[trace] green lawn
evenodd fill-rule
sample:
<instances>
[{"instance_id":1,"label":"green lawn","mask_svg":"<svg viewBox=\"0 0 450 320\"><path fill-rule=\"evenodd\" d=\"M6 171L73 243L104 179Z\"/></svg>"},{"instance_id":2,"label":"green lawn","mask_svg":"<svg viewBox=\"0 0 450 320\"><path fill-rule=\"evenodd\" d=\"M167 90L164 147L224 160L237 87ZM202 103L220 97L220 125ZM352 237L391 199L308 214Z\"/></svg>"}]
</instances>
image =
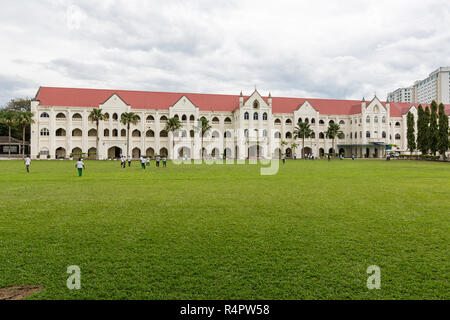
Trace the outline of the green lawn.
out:
<instances>
[{"instance_id":1,"label":"green lawn","mask_svg":"<svg viewBox=\"0 0 450 320\"><path fill-rule=\"evenodd\" d=\"M394 161L303 161L288 161L275 176L261 176L258 165L169 165L167 169L153 167L143 172L135 161L132 168L122 169L117 161L102 162L86 161L87 169L82 179L77 177L73 161L33 161L30 174L26 175L23 163L18 161L0 161L0 287L19 285L42 285L46 289L30 298L35 299L450 299L450 167L449 163ZM68 290L66 285L68 265L78 265L81 269L81 290ZM381 269L381 290L367 290L368 265L378 265Z\"/></svg>"}]
</instances>

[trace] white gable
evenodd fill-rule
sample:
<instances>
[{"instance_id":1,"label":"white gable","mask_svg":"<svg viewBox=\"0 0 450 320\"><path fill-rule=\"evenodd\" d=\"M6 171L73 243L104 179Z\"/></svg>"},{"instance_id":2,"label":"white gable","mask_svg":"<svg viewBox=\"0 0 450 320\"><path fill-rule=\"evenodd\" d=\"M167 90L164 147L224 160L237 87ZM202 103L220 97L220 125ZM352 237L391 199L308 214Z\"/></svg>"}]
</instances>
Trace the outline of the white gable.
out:
<instances>
[{"instance_id":1,"label":"white gable","mask_svg":"<svg viewBox=\"0 0 450 320\"><path fill-rule=\"evenodd\" d=\"M107 110L128 110L130 106L125 103L117 94L113 94L109 99L99 106L101 108Z\"/></svg>"},{"instance_id":2,"label":"white gable","mask_svg":"<svg viewBox=\"0 0 450 320\"><path fill-rule=\"evenodd\" d=\"M169 108L170 114L171 117L178 113L185 112L194 113L192 114L196 113L198 108L185 96L182 96L174 105Z\"/></svg>"},{"instance_id":3,"label":"white gable","mask_svg":"<svg viewBox=\"0 0 450 320\"><path fill-rule=\"evenodd\" d=\"M254 106L255 101L257 101L259 105L259 109L268 109L269 107L265 100L262 97L257 90L255 90L250 97L248 97L244 104L244 108L253 108Z\"/></svg>"},{"instance_id":4,"label":"white gable","mask_svg":"<svg viewBox=\"0 0 450 320\"><path fill-rule=\"evenodd\" d=\"M386 111L386 109L381 102L376 96L367 106L366 108L366 112L371 113L377 114L380 113L385 113Z\"/></svg>"}]
</instances>

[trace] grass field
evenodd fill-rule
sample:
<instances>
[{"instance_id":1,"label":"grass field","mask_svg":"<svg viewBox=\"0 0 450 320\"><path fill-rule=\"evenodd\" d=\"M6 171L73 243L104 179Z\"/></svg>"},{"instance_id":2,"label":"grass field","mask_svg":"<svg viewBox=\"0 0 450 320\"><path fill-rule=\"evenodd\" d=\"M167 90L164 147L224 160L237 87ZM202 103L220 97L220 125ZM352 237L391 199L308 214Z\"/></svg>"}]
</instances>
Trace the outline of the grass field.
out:
<instances>
[{"instance_id":1,"label":"grass field","mask_svg":"<svg viewBox=\"0 0 450 320\"><path fill-rule=\"evenodd\" d=\"M73 161L33 161L30 174L26 175L23 163L18 161L0 161L0 287L19 285L42 285L46 289L30 299L450 299L450 165L446 163L397 161L287 161L276 176L261 176L258 165L177 165L156 169L153 161L150 170L142 171L136 161L131 168L121 169L118 162L86 162L87 170L82 178L77 177ZM366 268L377 264L381 269L381 290L368 290ZM67 290L68 265L78 265L81 269L81 290Z\"/></svg>"}]
</instances>

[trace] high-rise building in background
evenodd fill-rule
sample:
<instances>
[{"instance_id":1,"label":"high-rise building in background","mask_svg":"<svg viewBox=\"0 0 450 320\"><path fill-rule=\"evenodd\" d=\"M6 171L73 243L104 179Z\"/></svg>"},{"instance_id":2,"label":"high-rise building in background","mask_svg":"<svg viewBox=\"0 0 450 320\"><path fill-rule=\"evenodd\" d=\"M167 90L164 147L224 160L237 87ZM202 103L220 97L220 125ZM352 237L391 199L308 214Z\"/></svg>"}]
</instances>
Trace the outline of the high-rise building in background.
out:
<instances>
[{"instance_id":1,"label":"high-rise building in background","mask_svg":"<svg viewBox=\"0 0 450 320\"><path fill-rule=\"evenodd\" d=\"M434 100L438 103L450 104L450 67L441 67L434 71L426 78L422 80L415 81L413 87L400 88L388 94L388 100L394 102L421 103L430 103Z\"/></svg>"}]
</instances>

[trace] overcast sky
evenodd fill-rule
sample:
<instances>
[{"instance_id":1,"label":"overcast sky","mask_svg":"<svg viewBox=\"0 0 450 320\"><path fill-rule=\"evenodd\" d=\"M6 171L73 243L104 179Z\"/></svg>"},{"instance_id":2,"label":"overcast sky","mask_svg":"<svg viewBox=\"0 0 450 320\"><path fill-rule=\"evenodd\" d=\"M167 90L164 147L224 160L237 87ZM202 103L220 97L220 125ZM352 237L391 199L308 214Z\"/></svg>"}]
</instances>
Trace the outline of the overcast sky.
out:
<instances>
[{"instance_id":1,"label":"overcast sky","mask_svg":"<svg viewBox=\"0 0 450 320\"><path fill-rule=\"evenodd\" d=\"M437 67L450 65L450 6L448 0L389 0L281 1L222 1L200 0L196 1L72 0L0 0L0 105L15 97L33 97L40 86L76 87L210 93L250 94L256 86L261 93L282 96L328 98L372 98L375 92L384 100L388 91L412 84L414 80L424 78Z\"/></svg>"}]
</instances>

